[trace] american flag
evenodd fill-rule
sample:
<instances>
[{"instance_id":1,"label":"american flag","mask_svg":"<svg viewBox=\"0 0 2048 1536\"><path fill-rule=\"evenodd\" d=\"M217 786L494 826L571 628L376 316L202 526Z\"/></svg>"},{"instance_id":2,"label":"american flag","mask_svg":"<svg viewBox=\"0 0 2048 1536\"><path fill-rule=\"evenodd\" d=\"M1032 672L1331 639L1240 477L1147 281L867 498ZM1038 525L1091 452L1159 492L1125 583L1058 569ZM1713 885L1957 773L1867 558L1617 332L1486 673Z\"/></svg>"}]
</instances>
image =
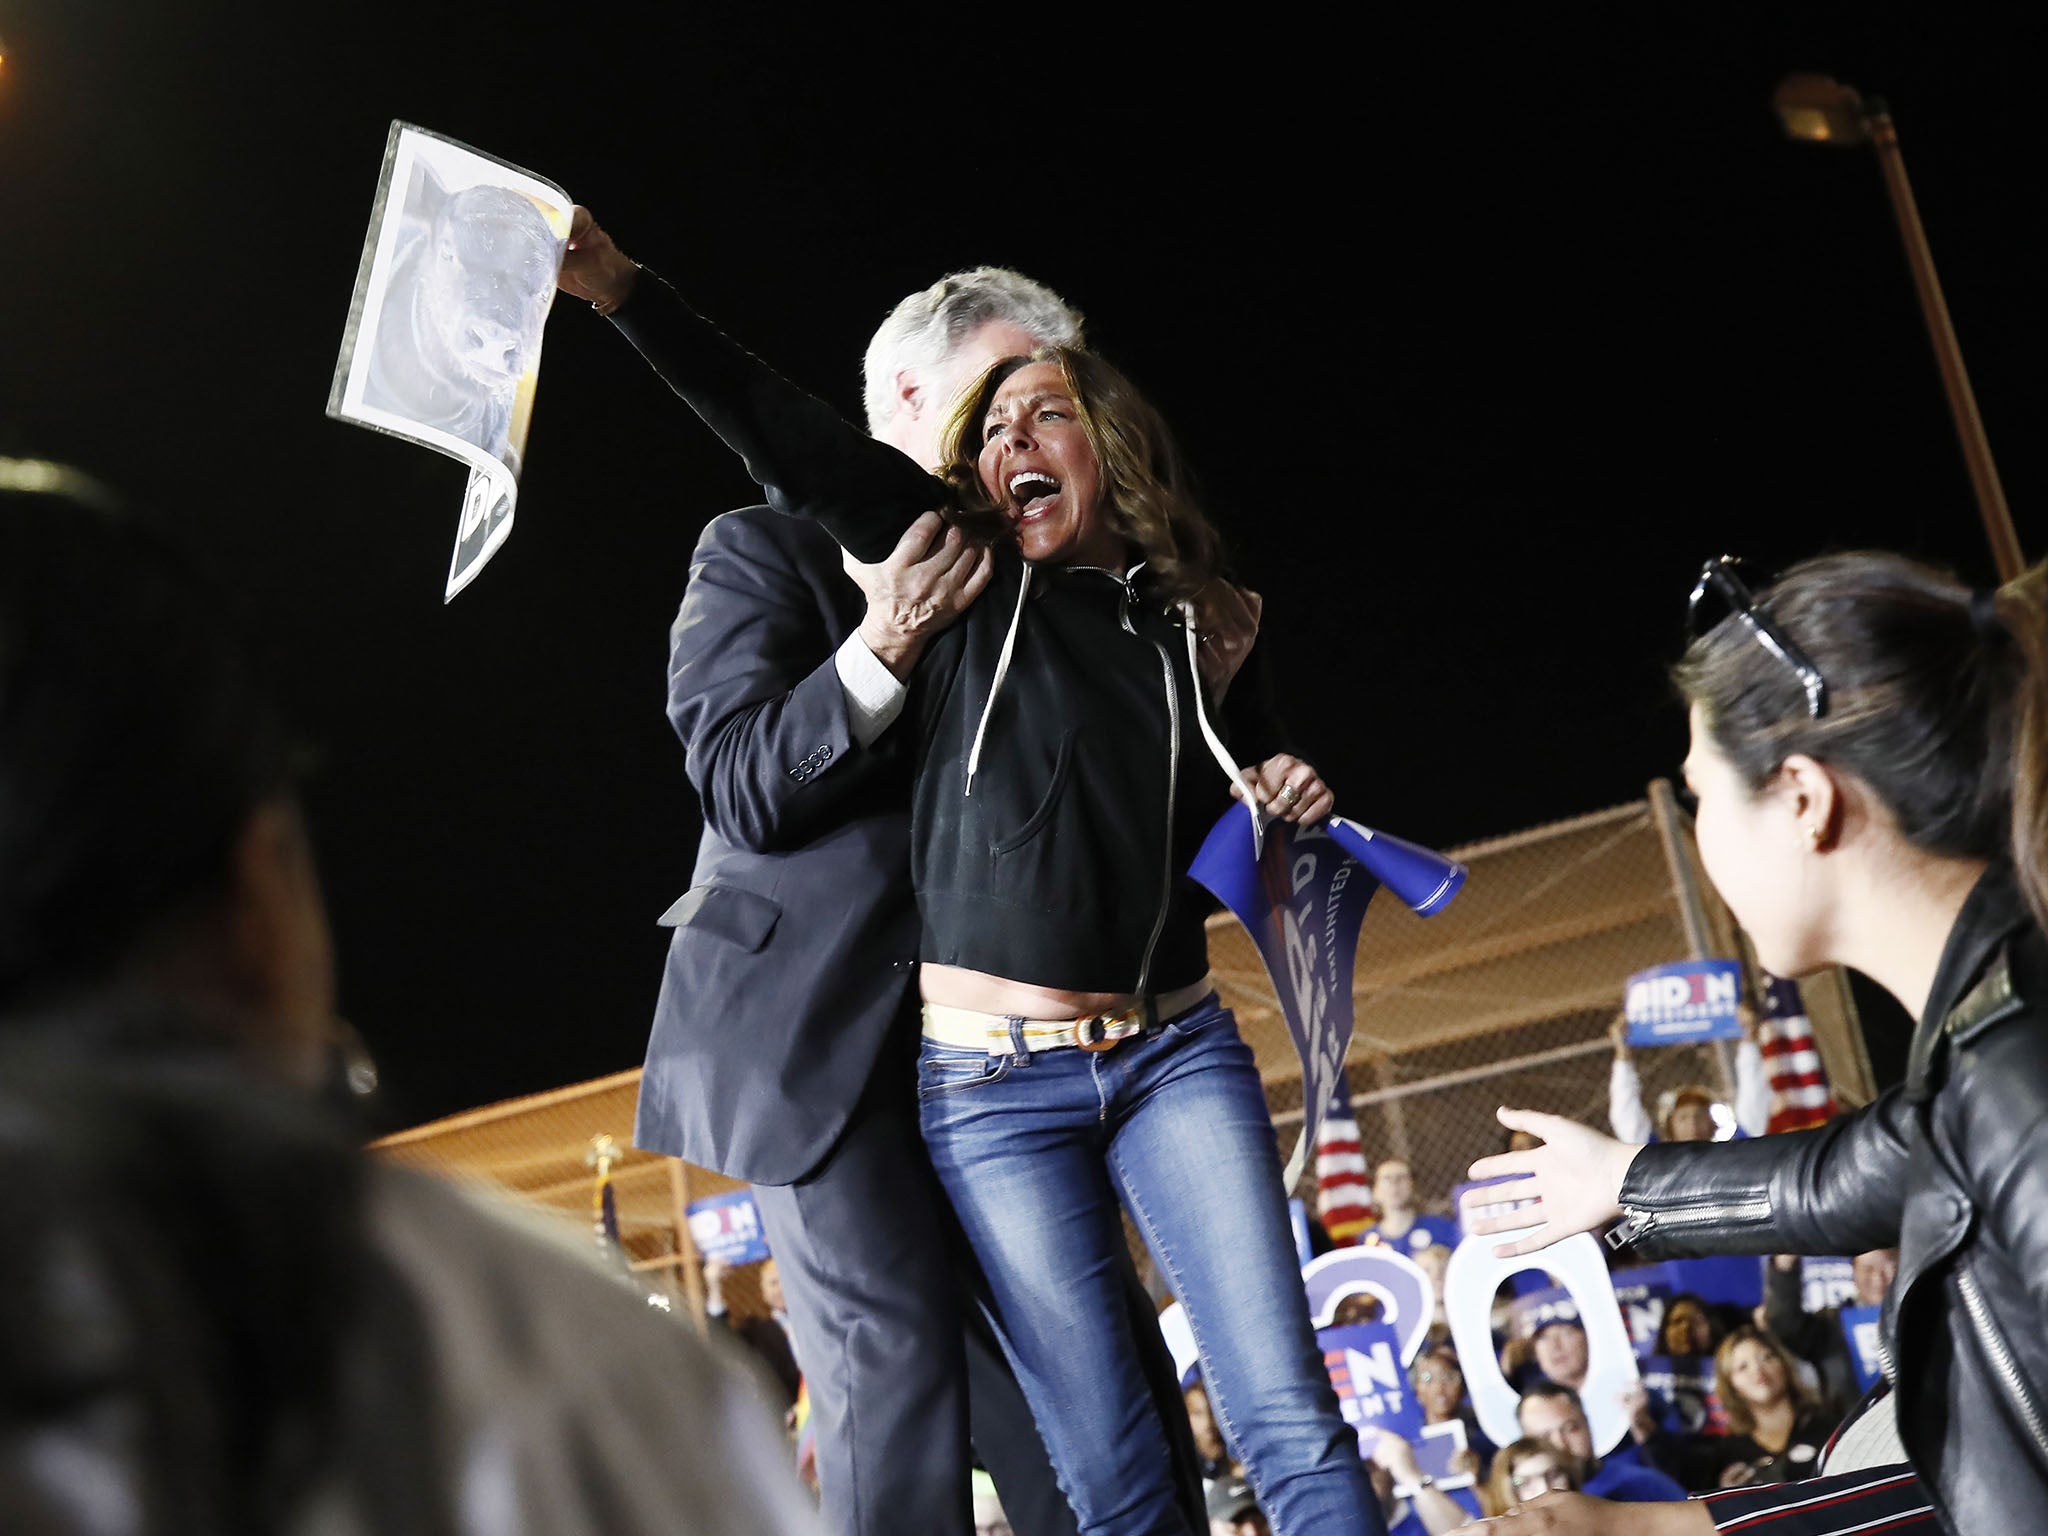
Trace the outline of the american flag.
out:
<instances>
[{"instance_id":1,"label":"american flag","mask_svg":"<svg viewBox=\"0 0 2048 1536\"><path fill-rule=\"evenodd\" d=\"M1760 1047L1773 1095L1768 1130L1769 1134L1818 1126L1838 1113L1800 992L1794 981L1766 976L1762 987L1763 1019Z\"/></svg>"},{"instance_id":2,"label":"american flag","mask_svg":"<svg viewBox=\"0 0 2048 1536\"><path fill-rule=\"evenodd\" d=\"M1317 1130L1315 1170L1318 1184L1317 1215L1331 1240L1337 1246L1355 1245L1359 1236L1374 1220L1366 1165L1362 1153L1359 1130L1345 1089L1341 1089L1323 1116Z\"/></svg>"}]
</instances>

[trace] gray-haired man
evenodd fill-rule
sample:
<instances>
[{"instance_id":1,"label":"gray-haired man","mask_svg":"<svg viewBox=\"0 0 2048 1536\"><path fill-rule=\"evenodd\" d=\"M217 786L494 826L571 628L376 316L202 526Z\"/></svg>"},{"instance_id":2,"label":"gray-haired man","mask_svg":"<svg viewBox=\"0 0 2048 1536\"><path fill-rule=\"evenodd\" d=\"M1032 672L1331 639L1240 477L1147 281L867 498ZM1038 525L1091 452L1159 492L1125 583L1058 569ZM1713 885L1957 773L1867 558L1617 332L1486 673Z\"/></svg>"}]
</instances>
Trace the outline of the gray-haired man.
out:
<instances>
[{"instance_id":1,"label":"gray-haired man","mask_svg":"<svg viewBox=\"0 0 2048 1536\"><path fill-rule=\"evenodd\" d=\"M1022 1398L966 1295L951 1221L921 1145L915 1099L917 922L909 876L908 762L889 730L922 647L972 602L988 579L989 558L928 515L880 565L853 567L817 525L756 506L716 517L702 533L672 637L669 707L706 822L691 890L671 911L675 929L642 1082L635 1142L751 1182L780 1268L818 1435L818 1476L829 1526L858 1536L936 1535L971 1529L968 1429L1020 1536L1061 1536L1076 1529ZM869 428L924 467L938 463L943 422L962 389L998 358L1080 338L1081 318L1044 286L1000 268L953 275L898 304L867 351ZM636 268L579 209L561 286L607 313L669 382L664 331L686 313L664 282ZM1162 1405L1180 1398L1141 1292L1132 1326L1159 1350ZM1191 1446L1182 1457L1190 1516L1201 1504Z\"/></svg>"}]
</instances>

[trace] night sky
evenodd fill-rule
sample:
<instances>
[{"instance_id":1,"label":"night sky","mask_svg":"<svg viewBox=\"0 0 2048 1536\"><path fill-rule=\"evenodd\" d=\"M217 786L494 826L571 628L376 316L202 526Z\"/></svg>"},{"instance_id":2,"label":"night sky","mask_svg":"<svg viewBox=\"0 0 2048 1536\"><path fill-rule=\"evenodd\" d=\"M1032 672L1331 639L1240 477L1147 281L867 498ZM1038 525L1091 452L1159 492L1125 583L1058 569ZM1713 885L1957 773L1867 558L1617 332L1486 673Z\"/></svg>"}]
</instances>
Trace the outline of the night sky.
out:
<instances>
[{"instance_id":1,"label":"night sky","mask_svg":"<svg viewBox=\"0 0 2048 1536\"><path fill-rule=\"evenodd\" d=\"M697 832L692 797L663 710L666 633L701 524L753 496L741 471L604 322L569 300L551 318L516 532L476 584L445 608L440 594L466 472L433 453L322 415L390 120L418 122L553 178L732 333L854 416L865 338L899 296L965 264L1006 262L1053 284L1089 314L1093 341L1153 394L1186 443L1243 577L1267 595L1266 637L1287 717L1353 817L1447 845L1634 799L1683 755L1683 722L1663 683L1699 560L1726 549L1770 567L1827 548L1890 545L1988 579L1991 565L1873 157L1784 141L1768 104L1784 72L1822 69L1889 100L2025 549L2047 552L2039 374L2044 62L2025 8L1912 7L1567 7L1569 22L1477 7L1348 8L1327 24L1302 7L1157 8L1149 29L1096 7L861 8L386 4L220 5L201 0L0 0L0 452L67 459L174 520L244 599L321 763L308 791L340 948L344 1006L382 1060L394 1118L405 1122L638 1064L665 946L653 919L686 887Z\"/></svg>"}]
</instances>

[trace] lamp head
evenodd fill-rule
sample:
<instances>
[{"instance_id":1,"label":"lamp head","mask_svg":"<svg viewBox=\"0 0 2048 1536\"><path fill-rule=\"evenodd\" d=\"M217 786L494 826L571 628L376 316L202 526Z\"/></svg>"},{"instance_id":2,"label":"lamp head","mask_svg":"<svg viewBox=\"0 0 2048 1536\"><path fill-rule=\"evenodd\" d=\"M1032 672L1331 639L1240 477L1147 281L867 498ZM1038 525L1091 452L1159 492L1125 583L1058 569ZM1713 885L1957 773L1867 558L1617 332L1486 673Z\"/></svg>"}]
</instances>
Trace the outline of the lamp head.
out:
<instances>
[{"instance_id":1,"label":"lamp head","mask_svg":"<svg viewBox=\"0 0 2048 1536\"><path fill-rule=\"evenodd\" d=\"M1868 115L1858 91L1827 76L1815 74L1793 74L1781 81L1773 95L1773 106L1788 136L1798 140L1848 146L1869 142Z\"/></svg>"}]
</instances>

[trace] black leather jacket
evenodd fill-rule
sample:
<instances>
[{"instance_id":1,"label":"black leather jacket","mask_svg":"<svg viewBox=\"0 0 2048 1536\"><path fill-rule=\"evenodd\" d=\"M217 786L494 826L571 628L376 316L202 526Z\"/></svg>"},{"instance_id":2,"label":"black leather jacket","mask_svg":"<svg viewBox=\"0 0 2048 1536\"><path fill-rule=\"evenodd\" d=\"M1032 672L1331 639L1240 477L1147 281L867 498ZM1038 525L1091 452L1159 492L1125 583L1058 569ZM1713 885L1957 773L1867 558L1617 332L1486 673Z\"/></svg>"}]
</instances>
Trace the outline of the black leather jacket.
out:
<instances>
[{"instance_id":1,"label":"black leather jacket","mask_svg":"<svg viewBox=\"0 0 2048 1536\"><path fill-rule=\"evenodd\" d=\"M1651 1145L1636 1156L1622 1188L1623 1237L1647 1257L1729 1252L1853 1253L1897 1243L1900 1268L1881 1320L1885 1370L1896 1388L1900 1436L1948 1531L1966 1536L2040 1529L2048 1520L2048 940L2035 926L2007 868L1993 866L1970 894L1950 934L1911 1053L1908 1080L1866 1108L1813 1131L1727 1143Z\"/></svg>"}]
</instances>

